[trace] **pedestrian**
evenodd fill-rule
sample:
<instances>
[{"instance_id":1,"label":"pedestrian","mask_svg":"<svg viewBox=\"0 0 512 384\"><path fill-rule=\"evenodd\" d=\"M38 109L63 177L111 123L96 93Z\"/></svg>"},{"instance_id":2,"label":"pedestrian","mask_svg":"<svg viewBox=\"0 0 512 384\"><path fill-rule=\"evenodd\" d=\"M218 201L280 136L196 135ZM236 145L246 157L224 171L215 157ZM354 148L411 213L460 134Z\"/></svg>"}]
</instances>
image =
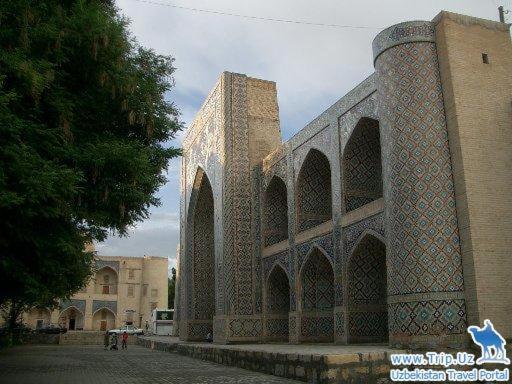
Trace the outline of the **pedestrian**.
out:
<instances>
[{"instance_id":1,"label":"pedestrian","mask_svg":"<svg viewBox=\"0 0 512 384\"><path fill-rule=\"evenodd\" d=\"M148 333L149 325L148 321L146 319L145 326L146 333Z\"/></svg>"},{"instance_id":2,"label":"pedestrian","mask_svg":"<svg viewBox=\"0 0 512 384\"><path fill-rule=\"evenodd\" d=\"M213 342L213 338L211 333L209 331L208 334L206 336L206 341L209 343Z\"/></svg>"},{"instance_id":3,"label":"pedestrian","mask_svg":"<svg viewBox=\"0 0 512 384\"><path fill-rule=\"evenodd\" d=\"M113 333L111 340L111 343L110 350L118 350L118 338L116 333Z\"/></svg>"},{"instance_id":4,"label":"pedestrian","mask_svg":"<svg viewBox=\"0 0 512 384\"><path fill-rule=\"evenodd\" d=\"M128 333L125 331L124 331L122 337L122 349L127 349L127 348Z\"/></svg>"},{"instance_id":5,"label":"pedestrian","mask_svg":"<svg viewBox=\"0 0 512 384\"><path fill-rule=\"evenodd\" d=\"M110 336L108 331L106 331L104 335L104 349L107 350L109 346Z\"/></svg>"}]
</instances>

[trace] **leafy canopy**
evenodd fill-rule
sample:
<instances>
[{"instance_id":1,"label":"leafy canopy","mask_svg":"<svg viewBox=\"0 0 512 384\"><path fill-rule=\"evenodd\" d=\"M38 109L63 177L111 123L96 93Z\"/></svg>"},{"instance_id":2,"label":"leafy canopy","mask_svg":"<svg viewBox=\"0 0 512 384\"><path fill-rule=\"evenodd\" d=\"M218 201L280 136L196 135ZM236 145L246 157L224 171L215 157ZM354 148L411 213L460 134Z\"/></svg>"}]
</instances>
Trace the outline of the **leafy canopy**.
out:
<instances>
[{"instance_id":1,"label":"leafy canopy","mask_svg":"<svg viewBox=\"0 0 512 384\"><path fill-rule=\"evenodd\" d=\"M171 158L179 155L179 150L167 145L181 127L175 105L167 99L173 84L173 59L139 46L129 33L127 20L121 16L110 0L12 0L0 2L0 304L11 302L46 305L56 298L67 297L79 289L91 273L92 253L84 251L84 245L93 240L104 240L109 231L125 235L128 226L146 218L150 207L160 204L155 192L166 180L163 172Z\"/></svg>"}]
</instances>

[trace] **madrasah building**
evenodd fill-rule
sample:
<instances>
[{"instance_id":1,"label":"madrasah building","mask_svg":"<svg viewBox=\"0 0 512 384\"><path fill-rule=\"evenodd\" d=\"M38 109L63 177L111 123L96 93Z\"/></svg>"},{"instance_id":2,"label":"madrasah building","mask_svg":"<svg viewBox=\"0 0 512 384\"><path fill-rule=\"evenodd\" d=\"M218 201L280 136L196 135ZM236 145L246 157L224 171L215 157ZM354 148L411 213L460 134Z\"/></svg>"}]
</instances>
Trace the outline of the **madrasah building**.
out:
<instances>
[{"instance_id":1,"label":"madrasah building","mask_svg":"<svg viewBox=\"0 0 512 384\"><path fill-rule=\"evenodd\" d=\"M281 142L276 83L225 71L204 101L184 140L181 176L181 233L175 319L180 325L175 328L181 340L202 340L211 332L215 343L278 341L289 342L333 342L337 343L386 342L393 346L461 346L468 341L467 327L490 319L505 338L511 338L512 267L512 48L507 24L442 11L432 20L399 23L380 32L373 41L374 73L329 107L288 141Z\"/></svg>"},{"instance_id":2,"label":"madrasah building","mask_svg":"<svg viewBox=\"0 0 512 384\"><path fill-rule=\"evenodd\" d=\"M58 308L51 310L44 308L34 308L28 312L23 314L23 322L33 329L37 329L49 324L58 324L72 331L104 331L130 324L144 329L146 324L150 319L151 311L156 308L167 308L168 302L168 259L164 257L149 256L139 257L105 256L95 256L95 263L93 275L86 285L68 300L62 300Z\"/></svg>"}]
</instances>

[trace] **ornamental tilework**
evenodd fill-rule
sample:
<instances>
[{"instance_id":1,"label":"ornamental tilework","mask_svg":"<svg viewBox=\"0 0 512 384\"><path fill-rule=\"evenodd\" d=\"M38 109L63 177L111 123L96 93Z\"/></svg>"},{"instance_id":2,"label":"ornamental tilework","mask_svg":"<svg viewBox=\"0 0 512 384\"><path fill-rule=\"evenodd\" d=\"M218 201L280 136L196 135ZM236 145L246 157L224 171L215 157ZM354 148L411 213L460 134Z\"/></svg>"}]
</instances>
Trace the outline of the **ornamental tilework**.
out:
<instances>
[{"instance_id":1,"label":"ornamental tilework","mask_svg":"<svg viewBox=\"0 0 512 384\"><path fill-rule=\"evenodd\" d=\"M252 218L252 229L251 236L253 240L253 259L254 277L253 281L254 287L254 310L256 314L261 314L262 310L262 299L261 270L262 226L261 213L262 205L261 203L263 194L262 185L262 174L261 165L253 168L251 177L252 183L252 192L251 190L253 211Z\"/></svg>"},{"instance_id":2,"label":"ornamental tilework","mask_svg":"<svg viewBox=\"0 0 512 384\"><path fill-rule=\"evenodd\" d=\"M296 247L297 253L297 260L300 268L309 254L315 247L320 248L331 261L334 262L334 255L333 236L332 234L328 234L315 239L311 241L300 244Z\"/></svg>"},{"instance_id":3,"label":"ornamental tilework","mask_svg":"<svg viewBox=\"0 0 512 384\"><path fill-rule=\"evenodd\" d=\"M389 304L389 330L390 334L402 334L410 336L419 335L458 334L465 333L467 328L465 300L432 300L430 301L424 301L395 303ZM410 316L412 312L415 316Z\"/></svg>"},{"instance_id":4,"label":"ornamental tilework","mask_svg":"<svg viewBox=\"0 0 512 384\"><path fill-rule=\"evenodd\" d=\"M380 141L379 126L377 120L366 118L362 118L357 124L348 141L343 154L343 181L345 196L345 209L347 212L358 208L376 199L382 197L382 175Z\"/></svg>"},{"instance_id":5,"label":"ornamental tilework","mask_svg":"<svg viewBox=\"0 0 512 384\"><path fill-rule=\"evenodd\" d=\"M288 314L290 307L290 287L288 277L282 267L276 266L272 271L268 279L267 304L267 313L276 314Z\"/></svg>"},{"instance_id":6,"label":"ornamental tilework","mask_svg":"<svg viewBox=\"0 0 512 384\"><path fill-rule=\"evenodd\" d=\"M386 259L385 246L381 241L370 235L368 235L360 242L350 258L348 268L348 288L349 306L356 307L360 305L374 305L386 302Z\"/></svg>"},{"instance_id":7,"label":"ornamental tilework","mask_svg":"<svg viewBox=\"0 0 512 384\"><path fill-rule=\"evenodd\" d=\"M273 318L267 319L266 324L266 329L267 335L272 336L287 336L289 332L289 321L288 317L284 318Z\"/></svg>"},{"instance_id":8,"label":"ornamental tilework","mask_svg":"<svg viewBox=\"0 0 512 384\"><path fill-rule=\"evenodd\" d=\"M111 301L97 300L93 300L92 313L94 313L100 309L102 308L106 308L110 310L115 314L117 314L117 301Z\"/></svg>"},{"instance_id":9,"label":"ornamental tilework","mask_svg":"<svg viewBox=\"0 0 512 384\"><path fill-rule=\"evenodd\" d=\"M393 181L386 186L386 200L388 208L388 235L391 255L390 260L390 294L396 294L439 291L458 291L463 288L462 271L449 147L445 122L443 101L435 45L431 42L399 45L381 54L378 61L378 72L388 74L379 84L379 92L389 95L383 105L383 122L386 128L386 153L387 179ZM411 257L415 259L415 264L408 261Z\"/></svg>"},{"instance_id":10,"label":"ornamental tilework","mask_svg":"<svg viewBox=\"0 0 512 384\"><path fill-rule=\"evenodd\" d=\"M229 322L229 330L230 336L246 338L247 337L256 337L262 335L262 323L260 319L241 319L237 318L239 319L234 319Z\"/></svg>"},{"instance_id":11,"label":"ornamental tilework","mask_svg":"<svg viewBox=\"0 0 512 384\"><path fill-rule=\"evenodd\" d=\"M371 233L379 235L384 239L384 220L383 213L379 213L369 217L356 223L349 226L343 230L345 259L347 259L357 242L361 237L362 233Z\"/></svg>"},{"instance_id":12,"label":"ornamental tilework","mask_svg":"<svg viewBox=\"0 0 512 384\"><path fill-rule=\"evenodd\" d=\"M61 312L65 310L70 307L74 307L78 309L82 314L85 314L85 310L86 302L85 300L74 299L70 299L68 300L62 300L60 304L60 308Z\"/></svg>"},{"instance_id":13,"label":"ornamental tilework","mask_svg":"<svg viewBox=\"0 0 512 384\"><path fill-rule=\"evenodd\" d=\"M309 256L302 270L302 306L304 310L323 310L333 308L334 304L334 278L332 266L322 252L315 248Z\"/></svg>"},{"instance_id":14,"label":"ornamental tilework","mask_svg":"<svg viewBox=\"0 0 512 384\"><path fill-rule=\"evenodd\" d=\"M424 293L427 301L434 292L460 292L464 290L451 161L435 42L430 42L435 31L431 22L404 27L396 26L397 33L388 28L377 41L389 34L391 40L405 38L402 44L397 43L381 52L376 53L377 88L380 101L380 118L383 147L383 166L385 182L384 192L386 204L386 228L388 247L388 292L396 301L389 306L390 320L390 333L393 337L458 333L462 333L466 322L465 306L463 301L438 301L434 300L421 302L409 301L408 297L414 294Z\"/></svg>"},{"instance_id":15,"label":"ornamental tilework","mask_svg":"<svg viewBox=\"0 0 512 384\"><path fill-rule=\"evenodd\" d=\"M315 316L311 317L307 316L302 317L301 322L301 335L307 337L327 337L332 338L334 334L333 314L328 314L321 316Z\"/></svg>"},{"instance_id":16,"label":"ornamental tilework","mask_svg":"<svg viewBox=\"0 0 512 384\"><path fill-rule=\"evenodd\" d=\"M347 291L348 295L349 317L348 329L349 335L349 342L368 341L380 342L387 340L388 330L387 308L386 303L387 299L386 280L386 254L385 245L378 239L371 235L367 235L358 243L349 260L347 277L348 281Z\"/></svg>"},{"instance_id":17,"label":"ornamental tilework","mask_svg":"<svg viewBox=\"0 0 512 384\"><path fill-rule=\"evenodd\" d=\"M367 341L380 342L388 341L388 323L387 312L377 311L378 312L365 311L361 312L351 313L349 317L349 342Z\"/></svg>"},{"instance_id":18,"label":"ornamental tilework","mask_svg":"<svg viewBox=\"0 0 512 384\"><path fill-rule=\"evenodd\" d=\"M340 312L336 312L334 315L334 319L335 333L338 336L343 336L345 332L344 333L345 321L344 314Z\"/></svg>"},{"instance_id":19,"label":"ornamental tilework","mask_svg":"<svg viewBox=\"0 0 512 384\"><path fill-rule=\"evenodd\" d=\"M283 180L277 176L274 176L267 188L265 193L264 204L265 216L264 241L266 247L284 240L288 238L288 217L287 194L286 186Z\"/></svg>"},{"instance_id":20,"label":"ornamental tilework","mask_svg":"<svg viewBox=\"0 0 512 384\"><path fill-rule=\"evenodd\" d=\"M297 205L298 231L304 231L331 219L332 215L331 182L331 169L327 157L316 149L312 149L307 155L301 168L297 182Z\"/></svg>"},{"instance_id":21,"label":"ornamental tilework","mask_svg":"<svg viewBox=\"0 0 512 384\"><path fill-rule=\"evenodd\" d=\"M397 24L383 31L375 38L373 46L376 72L326 110L286 143L263 143L270 125L256 122L251 112L277 110L277 105L263 105L272 86L266 81L258 92L253 79L241 74L225 73L206 101L185 139L181 192L181 239L179 301L180 334L189 333L183 337L202 337L213 328L215 341L259 341L265 336L282 336L289 332L290 341L321 340L351 341L386 340L403 342L441 339L443 335L464 335L466 323L463 276L450 154L433 24L425 21ZM213 219L209 218L206 235L193 208L200 205L198 168L210 182ZM378 205L345 214L383 196L384 212L374 212ZM327 221L332 221L332 233L320 235L326 226L314 228ZM254 154L265 148L270 152L266 158L254 161ZM205 292L208 285L210 293L195 297L194 292Z\"/></svg>"},{"instance_id":22,"label":"ornamental tilework","mask_svg":"<svg viewBox=\"0 0 512 384\"><path fill-rule=\"evenodd\" d=\"M204 340L209 333L213 335L213 328L212 323L188 323L188 335L193 338L197 339Z\"/></svg>"},{"instance_id":23,"label":"ornamental tilework","mask_svg":"<svg viewBox=\"0 0 512 384\"><path fill-rule=\"evenodd\" d=\"M194 222L193 226L194 230L193 259L193 287L194 319L206 320L207 319L213 319L215 312L215 290L211 288L215 286L215 265L214 242L214 220L213 197L210 184L206 176L204 176L199 189L197 201L194 208Z\"/></svg>"}]
</instances>

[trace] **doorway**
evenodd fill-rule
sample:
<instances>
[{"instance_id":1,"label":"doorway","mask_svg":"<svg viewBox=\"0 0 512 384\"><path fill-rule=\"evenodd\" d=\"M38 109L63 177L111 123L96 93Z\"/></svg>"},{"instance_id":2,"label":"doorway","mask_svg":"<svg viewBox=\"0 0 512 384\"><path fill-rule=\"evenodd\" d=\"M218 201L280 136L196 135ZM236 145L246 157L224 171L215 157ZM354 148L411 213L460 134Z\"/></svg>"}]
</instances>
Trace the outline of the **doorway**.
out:
<instances>
[{"instance_id":1,"label":"doorway","mask_svg":"<svg viewBox=\"0 0 512 384\"><path fill-rule=\"evenodd\" d=\"M69 330L75 330L75 318L70 318L69 321Z\"/></svg>"}]
</instances>

